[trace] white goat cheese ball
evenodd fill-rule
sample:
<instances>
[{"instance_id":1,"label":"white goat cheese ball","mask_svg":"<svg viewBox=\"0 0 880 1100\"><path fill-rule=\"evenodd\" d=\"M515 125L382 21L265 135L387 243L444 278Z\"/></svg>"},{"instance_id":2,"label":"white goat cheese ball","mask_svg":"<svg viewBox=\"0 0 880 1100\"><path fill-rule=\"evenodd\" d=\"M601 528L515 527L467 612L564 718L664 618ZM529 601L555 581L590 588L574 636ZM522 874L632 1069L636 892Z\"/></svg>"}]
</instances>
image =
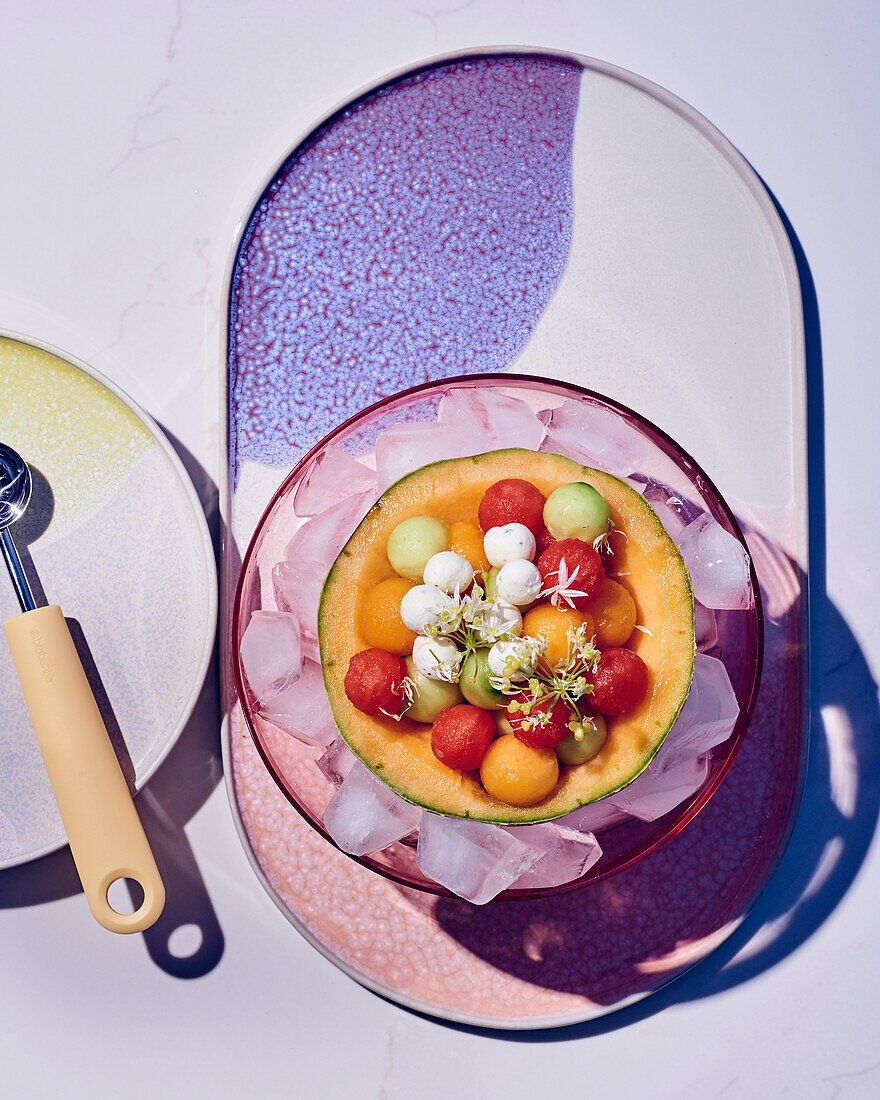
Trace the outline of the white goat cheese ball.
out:
<instances>
[{"instance_id":1,"label":"white goat cheese ball","mask_svg":"<svg viewBox=\"0 0 880 1100\"><path fill-rule=\"evenodd\" d=\"M452 640L446 637L428 637L420 636L415 639L412 656L413 662L418 672L432 680L451 682L457 681L460 668L462 655Z\"/></svg>"},{"instance_id":2,"label":"white goat cheese ball","mask_svg":"<svg viewBox=\"0 0 880 1100\"><path fill-rule=\"evenodd\" d=\"M516 560L531 560L534 556L536 548L535 536L524 524L512 523L490 528L486 533L483 541L484 551L492 566L502 566Z\"/></svg>"},{"instance_id":3,"label":"white goat cheese ball","mask_svg":"<svg viewBox=\"0 0 880 1100\"><path fill-rule=\"evenodd\" d=\"M463 556L453 551L442 551L432 556L425 565L423 576L424 584L436 587L449 594L465 591L472 582L474 574L473 568Z\"/></svg>"},{"instance_id":4,"label":"white goat cheese ball","mask_svg":"<svg viewBox=\"0 0 880 1100\"><path fill-rule=\"evenodd\" d=\"M400 608L401 617L406 626L418 634L428 634L431 627L437 627L440 623L438 616L440 612L455 606L453 599L436 586L423 584L413 587L402 598Z\"/></svg>"},{"instance_id":5,"label":"white goat cheese ball","mask_svg":"<svg viewBox=\"0 0 880 1100\"><path fill-rule=\"evenodd\" d=\"M531 561L521 559L508 562L502 566L496 578L496 591L501 598L518 607L530 604L536 600L542 589L542 578L537 566Z\"/></svg>"}]
</instances>

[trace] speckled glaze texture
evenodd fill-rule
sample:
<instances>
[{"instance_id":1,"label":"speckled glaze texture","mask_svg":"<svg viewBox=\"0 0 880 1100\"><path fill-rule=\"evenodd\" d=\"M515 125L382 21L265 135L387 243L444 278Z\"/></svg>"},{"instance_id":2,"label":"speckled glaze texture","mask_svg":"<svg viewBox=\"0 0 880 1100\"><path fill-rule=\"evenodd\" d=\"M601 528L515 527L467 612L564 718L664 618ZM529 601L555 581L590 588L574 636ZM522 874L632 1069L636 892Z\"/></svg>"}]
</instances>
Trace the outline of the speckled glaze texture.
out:
<instances>
[{"instance_id":1,"label":"speckled glaze texture","mask_svg":"<svg viewBox=\"0 0 880 1100\"><path fill-rule=\"evenodd\" d=\"M371 92L335 116L292 154L259 202L244 236L233 279L230 308L230 442L234 467L245 459L286 467L342 420L381 397L414 384L451 375L501 370L523 348L557 284L567 258L571 232L571 153L581 69L576 63L544 57L500 57L475 59L432 67Z\"/></svg>"},{"instance_id":2,"label":"speckled glaze texture","mask_svg":"<svg viewBox=\"0 0 880 1100\"><path fill-rule=\"evenodd\" d=\"M19 341L0 339L0 408L10 416L0 427L0 437L18 450L33 468L34 490L29 510L12 531L21 550L30 558L47 601L61 605L76 638L82 636L103 688L97 699L129 780L139 787L161 762L186 720L197 696L212 647L216 596L213 558L203 516L166 448L149 423L98 378L48 352ZM21 862L65 845L66 837L6 644L0 645L0 867ZM4 568L0 577L0 622L20 613Z\"/></svg>"},{"instance_id":3,"label":"speckled glaze texture","mask_svg":"<svg viewBox=\"0 0 880 1100\"><path fill-rule=\"evenodd\" d=\"M785 517L760 517L765 531L749 528L748 539L769 611L761 695L750 728L731 770L708 805L687 828L653 855L610 879L574 893L533 901L495 902L480 908L459 900L441 899L400 887L363 868L324 842L291 808L268 774L236 706L231 730L237 799L253 851L267 880L291 915L328 952L374 987L441 1015L516 1027L561 1024L595 1016L660 987L706 956L737 925L777 860L797 796L801 763L803 697L790 686L799 678L803 656L803 596L799 572L777 547L787 534ZM279 730L275 749L281 758L291 738Z\"/></svg>"}]
</instances>

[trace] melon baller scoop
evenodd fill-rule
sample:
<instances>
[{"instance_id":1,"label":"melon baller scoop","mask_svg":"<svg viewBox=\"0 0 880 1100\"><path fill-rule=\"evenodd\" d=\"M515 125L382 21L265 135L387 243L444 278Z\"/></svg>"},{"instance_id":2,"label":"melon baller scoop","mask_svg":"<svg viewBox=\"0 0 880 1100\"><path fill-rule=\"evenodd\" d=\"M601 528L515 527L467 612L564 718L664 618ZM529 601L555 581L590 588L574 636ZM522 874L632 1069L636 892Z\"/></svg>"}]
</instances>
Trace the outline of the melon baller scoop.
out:
<instances>
[{"instance_id":1,"label":"melon baller scoop","mask_svg":"<svg viewBox=\"0 0 880 1100\"><path fill-rule=\"evenodd\" d=\"M24 516L32 492L31 471L18 453L0 442L0 547L23 613L3 625L84 892L95 919L107 929L120 933L140 932L152 925L161 914L165 899L164 887L127 784L59 605L37 606L8 527ZM117 914L108 901L108 889L120 877L137 881L145 895L139 908L132 914Z\"/></svg>"}]
</instances>

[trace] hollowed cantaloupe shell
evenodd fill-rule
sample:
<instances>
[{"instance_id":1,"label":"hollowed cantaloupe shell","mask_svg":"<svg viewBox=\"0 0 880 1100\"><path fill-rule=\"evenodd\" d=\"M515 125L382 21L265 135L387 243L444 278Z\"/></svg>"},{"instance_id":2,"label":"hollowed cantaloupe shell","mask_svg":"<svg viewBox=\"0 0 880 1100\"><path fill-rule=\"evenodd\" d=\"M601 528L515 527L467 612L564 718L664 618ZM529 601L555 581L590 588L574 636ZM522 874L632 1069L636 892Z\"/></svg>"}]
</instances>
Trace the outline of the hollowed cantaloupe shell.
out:
<instances>
[{"instance_id":1,"label":"hollowed cantaloupe shell","mask_svg":"<svg viewBox=\"0 0 880 1100\"><path fill-rule=\"evenodd\" d=\"M336 724L349 746L366 765L402 797L434 812L500 823L527 823L555 818L622 788L645 769L673 724L690 690L694 664L694 609L690 579L678 549L645 499L622 480L555 454L509 449L430 464L402 478L384 493L357 528L327 575L319 607L318 630L325 685ZM608 723L608 739L598 755L584 765L560 768L560 779L552 793L536 806L517 808L497 801L482 788L477 773L462 773L446 767L432 755L429 726L368 716L356 709L347 698L342 685L352 655L368 647L358 628L360 604L368 590L394 574L386 555L387 538L398 523L415 515L431 515L448 521L477 522L478 505L488 487L503 478L525 478L547 495L560 485L581 480L593 485L606 499L614 525L627 536L613 535L613 570L634 595L641 631L635 631L628 645L643 658L650 672L649 693L637 709Z\"/></svg>"}]
</instances>

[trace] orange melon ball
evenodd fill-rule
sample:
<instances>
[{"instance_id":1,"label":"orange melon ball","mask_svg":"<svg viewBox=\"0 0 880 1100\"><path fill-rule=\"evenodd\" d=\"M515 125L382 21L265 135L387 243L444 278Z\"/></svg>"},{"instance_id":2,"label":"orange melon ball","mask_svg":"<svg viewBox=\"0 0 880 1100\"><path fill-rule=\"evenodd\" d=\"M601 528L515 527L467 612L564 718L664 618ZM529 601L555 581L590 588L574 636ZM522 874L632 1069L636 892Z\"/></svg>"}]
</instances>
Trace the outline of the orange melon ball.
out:
<instances>
[{"instance_id":1,"label":"orange melon ball","mask_svg":"<svg viewBox=\"0 0 880 1100\"><path fill-rule=\"evenodd\" d=\"M483 759L480 769L481 783L489 795L509 805L524 807L535 805L548 796L558 782L559 768L556 753L552 750L537 749L524 744L514 734L505 734L491 743Z\"/></svg>"},{"instance_id":2,"label":"orange melon ball","mask_svg":"<svg viewBox=\"0 0 880 1100\"><path fill-rule=\"evenodd\" d=\"M456 552L466 559L477 573L489 570L490 564L485 555L483 544L483 534L477 526L464 522L456 522L449 525L449 550Z\"/></svg>"},{"instance_id":3,"label":"orange melon ball","mask_svg":"<svg viewBox=\"0 0 880 1100\"><path fill-rule=\"evenodd\" d=\"M606 578L601 590L588 606L588 611L593 617L595 624L596 644L601 649L623 646L630 637L636 624L637 612L634 600L629 591L620 583L610 578Z\"/></svg>"},{"instance_id":4,"label":"orange melon ball","mask_svg":"<svg viewBox=\"0 0 880 1100\"><path fill-rule=\"evenodd\" d=\"M400 613L401 600L413 585L403 577L394 577L381 582L368 592L361 605L358 617L360 632L368 646L386 651L399 656L405 656L411 653L416 635L403 623Z\"/></svg>"},{"instance_id":5,"label":"orange melon ball","mask_svg":"<svg viewBox=\"0 0 880 1100\"><path fill-rule=\"evenodd\" d=\"M555 666L566 659L568 652L568 632L577 630L582 624L586 623L586 636L589 641L595 632L592 618L589 613L582 612L569 608L558 608L549 603L542 603L529 610L523 617L522 634L532 637L542 636L547 644L546 659L551 666Z\"/></svg>"}]
</instances>

